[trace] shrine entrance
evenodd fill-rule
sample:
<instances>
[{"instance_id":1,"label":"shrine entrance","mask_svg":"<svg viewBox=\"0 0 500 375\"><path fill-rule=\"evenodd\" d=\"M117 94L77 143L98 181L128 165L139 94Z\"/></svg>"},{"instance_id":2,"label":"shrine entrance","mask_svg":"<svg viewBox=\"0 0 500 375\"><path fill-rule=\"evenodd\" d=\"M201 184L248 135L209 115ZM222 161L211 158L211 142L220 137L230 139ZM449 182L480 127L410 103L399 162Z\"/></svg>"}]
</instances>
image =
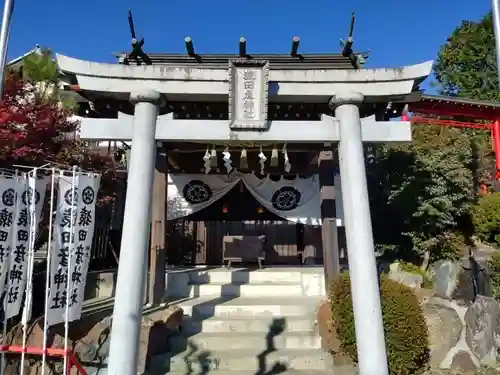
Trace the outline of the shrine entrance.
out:
<instances>
[{"instance_id":1,"label":"shrine entrance","mask_svg":"<svg viewBox=\"0 0 500 375\"><path fill-rule=\"evenodd\" d=\"M273 213L261 205L252 195L241 181L229 191L226 195L209 206L184 218L170 221L167 228L168 244L167 261L169 265L222 265L223 236L231 235L265 236L265 266L282 265L302 265L304 260L304 250L306 246L314 246L316 253L316 263L322 264L321 231L319 226L307 225L287 220ZM279 179L281 176L273 176Z\"/></svg>"},{"instance_id":2,"label":"shrine entrance","mask_svg":"<svg viewBox=\"0 0 500 375\"><path fill-rule=\"evenodd\" d=\"M227 148L241 150L240 161L233 164L245 174L252 159L262 167L250 170L271 173L266 167L265 147L271 148L269 167L273 167L274 147L287 148L277 165L281 171L310 174L314 164L319 170L320 211L311 216L298 210L285 187L252 195L272 213L274 209L269 205L275 194L282 200L277 211L296 211L294 218L313 218L321 224L325 281L340 273L337 239L336 190L333 182L336 169L333 165L337 159L341 181L345 228L356 335L364 338L358 340L359 373L364 374L388 375L387 361L365 167L364 144L411 141L411 124L407 121L391 121L403 113L405 106L419 95L419 85L431 72L432 62L394 69L364 69L352 47L352 40L347 42L342 54L297 54L298 39L289 55L247 54L245 43L240 40L240 54L216 55L197 55L191 38L186 38L187 54L167 54L149 55L149 65L139 67L88 62L58 55L56 62L70 84L89 103L80 128L80 139L131 143L127 191L108 370L110 374L135 375L137 367L140 336L140 319L146 274L149 242L154 281L164 276L162 253L169 241L164 228L175 209L185 209L190 207L165 204L165 173L169 174L191 155L196 160L178 172L202 175L213 178L221 160L226 168L230 166ZM185 217L206 208L229 192L234 186L219 188L218 196L203 200L208 190L185 180L184 188L193 192L191 199L198 208L176 218ZM130 64L129 54L124 54L120 62ZM238 199L238 210L246 204L248 199ZM158 159L163 159L164 172L158 170ZM256 159L243 149L252 149L258 154ZM253 185L242 176L243 183L249 190ZM214 155L213 149L218 147L224 158ZM220 210L215 216L217 222L222 222ZM306 154L314 154L313 159L303 160ZM192 247L201 245L197 239L192 241ZM291 148L298 159L293 160ZM171 156L182 153L177 160Z\"/></svg>"}]
</instances>

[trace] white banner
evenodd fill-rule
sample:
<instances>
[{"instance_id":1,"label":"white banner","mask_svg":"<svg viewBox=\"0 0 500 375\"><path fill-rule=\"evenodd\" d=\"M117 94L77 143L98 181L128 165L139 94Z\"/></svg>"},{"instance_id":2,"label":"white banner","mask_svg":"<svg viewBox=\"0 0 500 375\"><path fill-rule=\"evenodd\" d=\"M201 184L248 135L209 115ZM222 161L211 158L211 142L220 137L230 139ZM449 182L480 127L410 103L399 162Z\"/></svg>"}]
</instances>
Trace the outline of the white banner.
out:
<instances>
[{"instance_id":1,"label":"white banner","mask_svg":"<svg viewBox=\"0 0 500 375\"><path fill-rule=\"evenodd\" d=\"M79 178L78 190L79 192L78 197L77 216L74 254L72 256L70 272L71 291L70 294L71 297L69 315L69 321L80 320L88 270L95 224L96 205L97 195L100 184L100 176L96 175L81 175Z\"/></svg>"},{"instance_id":2,"label":"white banner","mask_svg":"<svg viewBox=\"0 0 500 375\"><path fill-rule=\"evenodd\" d=\"M206 208L229 192L238 182L240 179L236 174L228 175L182 174L168 174L167 201L167 216L168 220L184 217Z\"/></svg>"},{"instance_id":3,"label":"white banner","mask_svg":"<svg viewBox=\"0 0 500 375\"><path fill-rule=\"evenodd\" d=\"M18 192L21 198L18 202L15 214L11 258L9 268L9 290L7 296L14 296L16 292L18 298L7 298L7 318L11 318L19 313L22 302L22 297L26 288L26 284L29 272L33 265L34 249L38 226L40 221L48 180L25 175L19 178ZM31 263L27 262L31 259Z\"/></svg>"},{"instance_id":4,"label":"white banner","mask_svg":"<svg viewBox=\"0 0 500 375\"><path fill-rule=\"evenodd\" d=\"M6 302L18 299L21 300L24 291L21 291L15 294L15 290L6 290L5 285L9 283L7 276L9 268L10 257L12 248L13 233L15 210L16 212L16 198L19 197L18 190L18 178L14 176L0 176L0 287L2 288L3 302L4 307Z\"/></svg>"},{"instance_id":5,"label":"white banner","mask_svg":"<svg viewBox=\"0 0 500 375\"><path fill-rule=\"evenodd\" d=\"M73 176L64 175L62 172L57 178L58 184L58 194L56 214L54 224L52 248L50 256L51 258L50 287L47 320L48 325L52 325L65 321L67 301L74 304L77 296L68 295L68 277L72 253L74 252L75 238L74 234L76 225L78 195L78 185L79 175Z\"/></svg>"}]
</instances>

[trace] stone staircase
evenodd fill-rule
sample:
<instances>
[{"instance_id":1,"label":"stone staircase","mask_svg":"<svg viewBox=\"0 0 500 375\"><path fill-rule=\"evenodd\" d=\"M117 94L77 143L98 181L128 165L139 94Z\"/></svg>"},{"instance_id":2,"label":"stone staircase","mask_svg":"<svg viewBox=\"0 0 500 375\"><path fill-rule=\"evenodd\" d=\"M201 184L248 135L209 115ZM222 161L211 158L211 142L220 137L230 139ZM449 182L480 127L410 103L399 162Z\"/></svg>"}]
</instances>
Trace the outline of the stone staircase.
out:
<instances>
[{"instance_id":1,"label":"stone staircase","mask_svg":"<svg viewBox=\"0 0 500 375\"><path fill-rule=\"evenodd\" d=\"M182 332L170 340L170 353L154 357L151 364L151 374L223 374L236 371L241 374L276 374L280 373L319 374L332 372L331 356L321 350L321 340L315 329L316 310L319 302L325 297L323 269L319 267L302 267L298 268L271 268L260 270L236 269L223 269L203 270L197 269L168 272L167 285L170 299L177 300L176 304L184 310L185 317Z\"/></svg>"}]
</instances>

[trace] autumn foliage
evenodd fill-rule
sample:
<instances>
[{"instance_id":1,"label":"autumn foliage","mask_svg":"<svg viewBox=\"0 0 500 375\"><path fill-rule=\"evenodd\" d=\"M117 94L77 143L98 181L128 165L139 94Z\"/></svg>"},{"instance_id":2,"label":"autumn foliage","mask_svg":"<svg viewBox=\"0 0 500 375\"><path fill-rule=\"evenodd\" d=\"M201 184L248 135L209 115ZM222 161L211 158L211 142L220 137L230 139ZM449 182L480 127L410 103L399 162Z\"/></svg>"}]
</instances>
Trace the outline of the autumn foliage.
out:
<instances>
[{"instance_id":1,"label":"autumn foliage","mask_svg":"<svg viewBox=\"0 0 500 375\"><path fill-rule=\"evenodd\" d=\"M52 165L59 168L69 169L72 165L77 165L86 171L94 171L102 174L101 195L100 204L113 199L113 187L115 179L114 159L109 155L102 155L96 150L91 149L89 145L77 138L76 133L79 128L79 121L73 115L73 110L63 106L57 96L49 92L57 87L46 82L36 82L21 78L17 75L10 74L5 81L3 98L0 102L0 168L15 169L19 166L39 167L43 165Z\"/></svg>"},{"instance_id":2,"label":"autumn foliage","mask_svg":"<svg viewBox=\"0 0 500 375\"><path fill-rule=\"evenodd\" d=\"M74 142L70 140L64 140L65 136L70 135L78 129L78 122L71 120L71 110L59 107L58 103L49 99L43 99L37 91L37 87L26 82L18 77L12 76L6 80L3 99L0 103L0 158L5 166L18 163L32 165L44 164L44 160L55 158Z\"/></svg>"}]
</instances>

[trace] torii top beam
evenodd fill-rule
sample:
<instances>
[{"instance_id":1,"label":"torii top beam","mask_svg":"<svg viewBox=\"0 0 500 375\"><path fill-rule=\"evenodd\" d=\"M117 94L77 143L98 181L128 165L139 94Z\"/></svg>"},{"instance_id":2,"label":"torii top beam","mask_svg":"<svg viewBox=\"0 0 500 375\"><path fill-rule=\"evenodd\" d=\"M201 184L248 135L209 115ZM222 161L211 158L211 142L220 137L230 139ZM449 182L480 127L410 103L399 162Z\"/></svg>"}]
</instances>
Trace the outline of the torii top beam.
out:
<instances>
[{"instance_id":1,"label":"torii top beam","mask_svg":"<svg viewBox=\"0 0 500 375\"><path fill-rule=\"evenodd\" d=\"M61 71L75 76L79 86L83 90L112 93L123 97L136 90L153 89L166 95L167 100L185 100L188 96L191 101L197 98L201 101L209 97L227 97L229 93L229 57L226 61L226 68L201 64L194 66L176 65L125 66L127 65L100 63L80 60L57 54L57 61ZM365 102L379 102L402 101L408 95L431 73L432 61L396 69L364 69L350 70L328 69L324 66L315 69L313 65L304 64L302 68L284 69L274 69L271 63L268 78L269 84L269 101L294 102L309 102L318 100L326 102L338 91L348 90L362 93L365 97ZM255 59L265 60L256 55ZM235 60L239 57L234 55Z\"/></svg>"}]
</instances>

